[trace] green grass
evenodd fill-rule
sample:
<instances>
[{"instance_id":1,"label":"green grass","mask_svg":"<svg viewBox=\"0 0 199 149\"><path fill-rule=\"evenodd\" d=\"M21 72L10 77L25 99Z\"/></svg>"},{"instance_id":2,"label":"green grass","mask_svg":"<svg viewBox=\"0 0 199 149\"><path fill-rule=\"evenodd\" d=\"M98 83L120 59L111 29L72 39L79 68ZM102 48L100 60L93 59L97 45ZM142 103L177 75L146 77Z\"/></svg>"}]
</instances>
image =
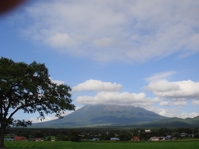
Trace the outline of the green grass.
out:
<instances>
[{"instance_id":1,"label":"green grass","mask_svg":"<svg viewBox=\"0 0 199 149\"><path fill-rule=\"evenodd\" d=\"M183 142L182 141L176 142L136 142L138 143L132 142L66 142L62 141L52 142L41 142L21 141L8 141L6 142L5 143L6 147L10 149L134 149L132 148L137 149L195 149L199 148L199 141Z\"/></svg>"}]
</instances>

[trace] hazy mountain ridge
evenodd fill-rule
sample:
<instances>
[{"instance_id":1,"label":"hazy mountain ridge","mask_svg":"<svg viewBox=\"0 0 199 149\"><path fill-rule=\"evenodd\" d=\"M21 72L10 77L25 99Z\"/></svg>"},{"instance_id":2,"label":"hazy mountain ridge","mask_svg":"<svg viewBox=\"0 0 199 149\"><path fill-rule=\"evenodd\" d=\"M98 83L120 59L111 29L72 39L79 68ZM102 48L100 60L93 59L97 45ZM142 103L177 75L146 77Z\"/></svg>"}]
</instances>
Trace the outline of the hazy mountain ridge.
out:
<instances>
[{"instance_id":1,"label":"hazy mountain ridge","mask_svg":"<svg viewBox=\"0 0 199 149\"><path fill-rule=\"evenodd\" d=\"M156 121L161 119L165 119L166 117L161 116L153 112L146 110L142 108L131 106L127 106L107 105L87 105L70 114L64 117L63 119L55 120L50 121L36 124L33 125L36 126L50 126L61 127L66 126L64 127L77 126L90 126L115 125L126 125L143 122L149 122Z\"/></svg>"},{"instance_id":2,"label":"hazy mountain ridge","mask_svg":"<svg viewBox=\"0 0 199 149\"><path fill-rule=\"evenodd\" d=\"M170 118L159 115L158 114L139 107L129 106L107 105L87 105L70 114L66 116L62 119L45 122L34 124L33 123L33 127L85 127L106 126L122 126L143 127L187 127L198 126L199 124L199 116L194 118L181 119L179 118Z\"/></svg>"}]
</instances>

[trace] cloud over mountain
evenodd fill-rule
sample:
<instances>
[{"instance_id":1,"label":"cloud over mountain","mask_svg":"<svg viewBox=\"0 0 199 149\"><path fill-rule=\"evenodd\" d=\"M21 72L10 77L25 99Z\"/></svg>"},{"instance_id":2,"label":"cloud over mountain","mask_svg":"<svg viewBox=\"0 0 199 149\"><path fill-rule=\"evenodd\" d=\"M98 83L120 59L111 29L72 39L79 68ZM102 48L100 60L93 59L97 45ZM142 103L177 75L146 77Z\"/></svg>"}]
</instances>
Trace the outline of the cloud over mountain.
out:
<instances>
[{"instance_id":1,"label":"cloud over mountain","mask_svg":"<svg viewBox=\"0 0 199 149\"><path fill-rule=\"evenodd\" d=\"M74 92L81 91L119 91L122 87L122 85L120 84L108 82L103 82L99 80L95 80L91 79L89 80L88 80L83 83L78 84L78 85L73 87L72 89Z\"/></svg>"},{"instance_id":2,"label":"cloud over mountain","mask_svg":"<svg viewBox=\"0 0 199 149\"><path fill-rule=\"evenodd\" d=\"M137 93L139 94L134 93L122 92L123 93L115 92L100 92L93 96L81 96L77 97L76 101L83 104L108 104L125 105L131 105L138 106L142 107L154 104L155 103L161 101L157 98L147 98L145 94L146 93Z\"/></svg>"},{"instance_id":3,"label":"cloud over mountain","mask_svg":"<svg viewBox=\"0 0 199 149\"><path fill-rule=\"evenodd\" d=\"M91 95L85 94L80 94L76 97L75 102L85 105L132 105L138 107L143 107L147 109L155 111L160 114L166 116L171 117L177 115L180 117L188 116L190 117L197 116L197 112L188 113L178 111L183 109L180 107L186 106L190 100L194 105L199 105L198 99L199 95L199 86L198 82L194 82L190 80L184 81L173 81L173 82L166 80L160 80L163 78L165 79L174 73L168 72L164 73L160 73L150 77L146 80L153 82L149 82L148 86L144 86L143 89L144 92L135 93L133 92L123 92L122 89L123 88L121 84L99 81L101 80L88 80L73 87L73 92L94 91L96 93ZM171 109L166 109L158 107L154 108L156 104L158 104L163 107L171 107ZM145 92L150 91L153 93L154 97L149 97ZM172 106L177 106L178 110L172 110Z\"/></svg>"}]
</instances>

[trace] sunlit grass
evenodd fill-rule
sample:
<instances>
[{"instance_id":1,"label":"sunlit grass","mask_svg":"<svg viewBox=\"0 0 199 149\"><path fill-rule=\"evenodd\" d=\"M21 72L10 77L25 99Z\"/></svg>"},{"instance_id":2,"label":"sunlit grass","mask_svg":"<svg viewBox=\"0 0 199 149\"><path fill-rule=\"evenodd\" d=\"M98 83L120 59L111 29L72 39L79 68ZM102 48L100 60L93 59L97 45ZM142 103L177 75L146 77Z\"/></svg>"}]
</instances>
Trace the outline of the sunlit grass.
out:
<instances>
[{"instance_id":1,"label":"sunlit grass","mask_svg":"<svg viewBox=\"0 0 199 149\"><path fill-rule=\"evenodd\" d=\"M67 142L63 141L49 142L45 141L45 142L22 141L8 141L4 144L10 149L133 149L131 148L140 149L186 149L195 149L199 148L199 141L194 141L188 142L190 141L182 142L183 141L177 142L136 142L138 143L132 142L86 142Z\"/></svg>"}]
</instances>

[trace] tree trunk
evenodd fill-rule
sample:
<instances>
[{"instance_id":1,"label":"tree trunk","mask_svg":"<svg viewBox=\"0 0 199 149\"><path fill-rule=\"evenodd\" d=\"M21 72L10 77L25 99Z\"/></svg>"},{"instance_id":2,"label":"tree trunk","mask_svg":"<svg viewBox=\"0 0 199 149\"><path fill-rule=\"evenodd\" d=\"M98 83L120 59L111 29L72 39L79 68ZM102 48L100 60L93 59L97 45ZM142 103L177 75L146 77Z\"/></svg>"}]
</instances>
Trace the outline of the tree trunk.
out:
<instances>
[{"instance_id":1,"label":"tree trunk","mask_svg":"<svg viewBox=\"0 0 199 149\"><path fill-rule=\"evenodd\" d=\"M5 147L4 142L5 128L5 122L3 118L3 95L0 91L0 149L3 149Z\"/></svg>"},{"instance_id":2,"label":"tree trunk","mask_svg":"<svg viewBox=\"0 0 199 149\"><path fill-rule=\"evenodd\" d=\"M5 147L4 142L5 128L2 126L0 129L1 133L0 131L0 149L6 148Z\"/></svg>"}]
</instances>

